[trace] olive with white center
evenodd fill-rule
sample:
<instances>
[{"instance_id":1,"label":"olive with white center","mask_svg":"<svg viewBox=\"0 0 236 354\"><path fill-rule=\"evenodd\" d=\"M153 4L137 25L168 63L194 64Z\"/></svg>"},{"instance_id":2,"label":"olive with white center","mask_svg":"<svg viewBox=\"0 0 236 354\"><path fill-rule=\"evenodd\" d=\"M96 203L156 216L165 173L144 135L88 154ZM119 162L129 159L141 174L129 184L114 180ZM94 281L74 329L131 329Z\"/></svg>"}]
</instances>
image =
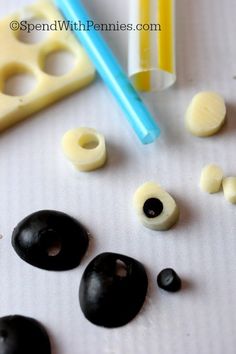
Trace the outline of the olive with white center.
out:
<instances>
[{"instance_id":1,"label":"olive with white center","mask_svg":"<svg viewBox=\"0 0 236 354\"><path fill-rule=\"evenodd\" d=\"M179 216L179 209L173 197L158 185L153 182L147 182L138 188L134 195L133 201L134 207L136 211L138 217L144 226L151 229L156 230L167 230L171 228L178 220Z\"/></svg>"},{"instance_id":2,"label":"olive with white center","mask_svg":"<svg viewBox=\"0 0 236 354\"><path fill-rule=\"evenodd\" d=\"M0 318L0 354L51 354L51 347L49 338L47 333L44 327L37 321L35 319L19 315L14 315L10 316L7 316Z\"/></svg>"},{"instance_id":3,"label":"olive with white center","mask_svg":"<svg viewBox=\"0 0 236 354\"><path fill-rule=\"evenodd\" d=\"M120 254L112 253L102 253L93 259L86 268L81 280L79 292L79 299L81 308L86 318L93 324L109 328L123 326L132 320L139 312L145 300L148 284L148 280L144 266L135 259Z\"/></svg>"},{"instance_id":4,"label":"olive with white center","mask_svg":"<svg viewBox=\"0 0 236 354\"><path fill-rule=\"evenodd\" d=\"M174 270L170 268L165 268L167 269L164 269L158 274L157 279L157 283L160 288L169 292L176 292L180 290L181 288L181 280L178 275Z\"/></svg>"},{"instance_id":5,"label":"olive with white center","mask_svg":"<svg viewBox=\"0 0 236 354\"><path fill-rule=\"evenodd\" d=\"M28 216L18 223L13 232L12 237L12 245L18 255L26 262L36 267L48 270L55 270L59 271L71 269L78 266L87 249L89 240L87 231L77 220L64 213L53 210L41 210Z\"/></svg>"}]
</instances>

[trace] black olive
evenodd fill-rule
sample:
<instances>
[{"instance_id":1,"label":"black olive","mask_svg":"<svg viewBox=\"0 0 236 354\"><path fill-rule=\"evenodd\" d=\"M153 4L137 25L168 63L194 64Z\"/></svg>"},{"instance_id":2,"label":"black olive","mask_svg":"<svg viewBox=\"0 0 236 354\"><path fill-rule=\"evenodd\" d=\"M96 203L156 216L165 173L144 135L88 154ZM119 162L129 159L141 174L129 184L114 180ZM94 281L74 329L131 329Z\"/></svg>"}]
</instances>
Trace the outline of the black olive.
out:
<instances>
[{"instance_id":1,"label":"black olive","mask_svg":"<svg viewBox=\"0 0 236 354\"><path fill-rule=\"evenodd\" d=\"M17 254L25 261L33 266L48 270L56 270L58 271L71 269L78 266L87 249L89 240L87 232L83 226L78 221L64 213L58 211L48 210L41 210L28 216L18 223L13 232L12 237L12 244Z\"/></svg>"},{"instance_id":2,"label":"black olive","mask_svg":"<svg viewBox=\"0 0 236 354\"><path fill-rule=\"evenodd\" d=\"M43 326L37 321L34 319L18 315L13 315L0 318L0 354L50 354L51 350L50 341L47 333Z\"/></svg>"},{"instance_id":3,"label":"black olive","mask_svg":"<svg viewBox=\"0 0 236 354\"><path fill-rule=\"evenodd\" d=\"M180 290L181 288L181 280L177 274L174 270L170 268L166 268L159 273L157 277L157 283L159 287L167 291L172 292L176 292Z\"/></svg>"},{"instance_id":4,"label":"black olive","mask_svg":"<svg viewBox=\"0 0 236 354\"><path fill-rule=\"evenodd\" d=\"M120 254L112 253L102 253L93 259L89 264L85 270L80 284L79 295L80 306L86 318L94 324L106 327L118 327L126 324L134 318L140 310L144 302L147 290L148 280L144 266L135 259Z\"/></svg>"},{"instance_id":5,"label":"black olive","mask_svg":"<svg viewBox=\"0 0 236 354\"><path fill-rule=\"evenodd\" d=\"M163 209L163 204L160 199L154 198L150 198L146 200L143 206L143 210L145 214L148 218L154 218L158 216L162 213Z\"/></svg>"}]
</instances>

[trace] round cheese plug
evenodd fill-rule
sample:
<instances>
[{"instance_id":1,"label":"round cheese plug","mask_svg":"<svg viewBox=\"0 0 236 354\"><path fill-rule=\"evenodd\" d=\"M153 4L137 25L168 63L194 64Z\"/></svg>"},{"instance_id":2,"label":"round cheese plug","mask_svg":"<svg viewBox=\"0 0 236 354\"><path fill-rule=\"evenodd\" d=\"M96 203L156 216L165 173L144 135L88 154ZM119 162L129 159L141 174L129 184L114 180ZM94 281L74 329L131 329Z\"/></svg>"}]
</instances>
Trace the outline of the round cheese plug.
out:
<instances>
[{"instance_id":1,"label":"round cheese plug","mask_svg":"<svg viewBox=\"0 0 236 354\"><path fill-rule=\"evenodd\" d=\"M134 207L139 218L143 225L150 229L157 230L167 230L171 228L177 221L179 216L179 210L174 199L164 190L160 186L153 182L147 182L138 188L134 195L133 201Z\"/></svg>"},{"instance_id":2,"label":"round cheese plug","mask_svg":"<svg viewBox=\"0 0 236 354\"><path fill-rule=\"evenodd\" d=\"M223 179L223 184L222 182L224 195L226 199L227 200L232 204L236 204L236 177L227 177Z\"/></svg>"},{"instance_id":3,"label":"round cheese plug","mask_svg":"<svg viewBox=\"0 0 236 354\"><path fill-rule=\"evenodd\" d=\"M97 130L90 128L83 127L71 130L70 130L63 135L62 144L62 148L66 157L70 160L77 169L81 171L89 171L94 170L104 165L106 158L106 149L104 136L96 131Z\"/></svg>"},{"instance_id":4,"label":"round cheese plug","mask_svg":"<svg viewBox=\"0 0 236 354\"><path fill-rule=\"evenodd\" d=\"M215 193L219 192L220 189L222 184L223 176L223 170L218 166L213 164L209 164L202 169L200 180L200 188L204 191L210 193Z\"/></svg>"},{"instance_id":5,"label":"round cheese plug","mask_svg":"<svg viewBox=\"0 0 236 354\"><path fill-rule=\"evenodd\" d=\"M186 126L189 131L194 135L202 137L209 136L214 134L219 131L223 124L225 120L226 114L226 108L224 100L221 96L216 93L212 92L201 92L194 96L187 110L186 115Z\"/></svg>"}]
</instances>

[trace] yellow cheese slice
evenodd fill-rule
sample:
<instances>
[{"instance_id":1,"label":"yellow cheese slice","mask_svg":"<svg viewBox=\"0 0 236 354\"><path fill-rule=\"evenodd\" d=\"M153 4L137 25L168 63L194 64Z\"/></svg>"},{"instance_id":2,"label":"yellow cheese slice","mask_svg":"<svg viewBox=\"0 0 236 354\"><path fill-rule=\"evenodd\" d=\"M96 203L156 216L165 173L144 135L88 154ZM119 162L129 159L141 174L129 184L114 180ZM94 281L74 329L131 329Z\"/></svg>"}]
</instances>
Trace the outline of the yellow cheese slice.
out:
<instances>
[{"instance_id":1,"label":"yellow cheese slice","mask_svg":"<svg viewBox=\"0 0 236 354\"><path fill-rule=\"evenodd\" d=\"M225 121L226 115L226 106L224 100L221 96L216 93L212 92L200 92L194 96L187 110L186 115L186 127L192 134L197 136L202 137L210 136L217 133L223 125Z\"/></svg>"},{"instance_id":2,"label":"yellow cheese slice","mask_svg":"<svg viewBox=\"0 0 236 354\"><path fill-rule=\"evenodd\" d=\"M17 122L38 111L52 103L90 83L95 75L95 70L83 48L69 30L48 31L47 35L43 41L33 44L24 43L18 39L20 31L14 31L9 28L12 21L21 21L25 19L30 23L30 19L39 18L45 20L45 23L52 23L58 20L64 20L51 1L42 0L35 4L29 6L19 12L5 18L0 21L0 43L1 47L0 64L0 132ZM45 58L48 54L62 50L70 51L75 57L75 66L67 73L60 76L53 76L43 71ZM11 96L4 93L4 84L8 78L19 73L32 73L36 80L36 84L30 92L21 96Z\"/></svg>"}]
</instances>

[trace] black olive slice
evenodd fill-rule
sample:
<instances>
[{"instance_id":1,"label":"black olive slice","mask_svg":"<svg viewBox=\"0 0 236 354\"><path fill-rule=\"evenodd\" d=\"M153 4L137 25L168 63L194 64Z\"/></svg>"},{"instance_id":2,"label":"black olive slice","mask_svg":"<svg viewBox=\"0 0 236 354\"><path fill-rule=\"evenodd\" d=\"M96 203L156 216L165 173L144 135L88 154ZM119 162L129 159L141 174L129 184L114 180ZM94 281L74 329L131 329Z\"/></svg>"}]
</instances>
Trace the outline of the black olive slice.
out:
<instances>
[{"instance_id":1,"label":"black olive slice","mask_svg":"<svg viewBox=\"0 0 236 354\"><path fill-rule=\"evenodd\" d=\"M120 254L112 253L102 253L93 259L89 264L85 270L80 284L79 295L80 306L86 318L94 324L106 327L118 327L126 324L136 316L140 310L144 302L148 285L148 280L144 266L135 259Z\"/></svg>"},{"instance_id":2,"label":"black olive slice","mask_svg":"<svg viewBox=\"0 0 236 354\"><path fill-rule=\"evenodd\" d=\"M13 315L0 318L0 354L50 354L51 350L50 341L47 333L45 329L39 322L34 319L18 315Z\"/></svg>"},{"instance_id":3,"label":"black olive slice","mask_svg":"<svg viewBox=\"0 0 236 354\"><path fill-rule=\"evenodd\" d=\"M12 245L18 255L26 262L36 267L48 270L62 271L74 268L78 266L87 249L89 240L87 231L85 229L78 221L66 214L58 211L50 210L41 210L28 216L18 223L13 232L12 237Z\"/></svg>"},{"instance_id":4,"label":"black olive slice","mask_svg":"<svg viewBox=\"0 0 236 354\"><path fill-rule=\"evenodd\" d=\"M145 214L148 218L154 218L158 216L162 213L163 209L163 204L159 199L155 198L150 198L146 200L143 206L143 210Z\"/></svg>"}]
</instances>

